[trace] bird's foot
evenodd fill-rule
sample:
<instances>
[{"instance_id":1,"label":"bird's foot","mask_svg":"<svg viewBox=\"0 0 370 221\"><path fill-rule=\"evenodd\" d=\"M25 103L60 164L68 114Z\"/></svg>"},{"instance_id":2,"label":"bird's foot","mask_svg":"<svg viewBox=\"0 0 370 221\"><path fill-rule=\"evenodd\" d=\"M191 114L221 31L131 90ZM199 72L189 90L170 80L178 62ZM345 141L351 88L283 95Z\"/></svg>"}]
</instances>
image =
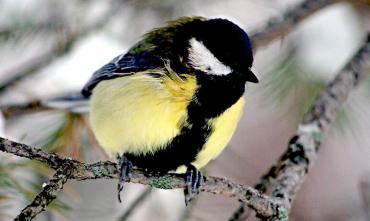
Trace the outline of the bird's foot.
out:
<instances>
[{"instance_id":1,"label":"bird's foot","mask_svg":"<svg viewBox=\"0 0 370 221\"><path fill-rule=\"evenodd\" d=\"M122 155L117 157L118 161L118 171L120 172L118 185L117 190L118 188L118 200L120 203L122 202L121 197L121 193L124 187L124 182L126 181L130 181L130 180L132 173L133 165L126 157Z\"/></svg>"},{"instance_id":2,"label":"bird's foot","mask_svg":"<svg viewBox=\"0 0 370 221\"><path fill-rule=\"evenodd\" d=\"M196 168L192 165L191 164L187 166L187 170L185 174L185 180L186 186L184 190L185 198L185 204L188 205L199 193L199 189L203 182L203 176L201 172Z\"/></svg>"}]
</instances>

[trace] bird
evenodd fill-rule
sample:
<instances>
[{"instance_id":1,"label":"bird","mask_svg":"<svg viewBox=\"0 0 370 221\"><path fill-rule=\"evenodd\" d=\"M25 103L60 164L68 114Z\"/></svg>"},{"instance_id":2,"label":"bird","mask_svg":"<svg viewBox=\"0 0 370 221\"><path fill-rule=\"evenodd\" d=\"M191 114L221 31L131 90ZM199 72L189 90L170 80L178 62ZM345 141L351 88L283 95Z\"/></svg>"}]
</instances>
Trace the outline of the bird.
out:
<instances>
[{"instance_id":1,"label":"bird","mask_svg":"<svg viewBox=\"0 0 370 221\"><path fill-rule=\"evenodd\" d=\"M168 22L163 27L155 28L146 34L126 52L116 57L95 72L84 86L81 92L83 96L90 99L90 112L89 117L92 130L99 144L111 156L118 156L118 164L120 175L118 186L118 198L121 203L120 193L124 182L130 179L133 166L161 174L172 172L184 174L186 186L184 190L186 205L198 194L203 181L201 169L218 156L227 145L236 129L244 108L244 96L246 82L258 83L258 78L252 71L253 58L252 43L247 33L235 23L223 18L207 18L195 16L193 17L182 17Z\"/></svg>"}]
</instances>

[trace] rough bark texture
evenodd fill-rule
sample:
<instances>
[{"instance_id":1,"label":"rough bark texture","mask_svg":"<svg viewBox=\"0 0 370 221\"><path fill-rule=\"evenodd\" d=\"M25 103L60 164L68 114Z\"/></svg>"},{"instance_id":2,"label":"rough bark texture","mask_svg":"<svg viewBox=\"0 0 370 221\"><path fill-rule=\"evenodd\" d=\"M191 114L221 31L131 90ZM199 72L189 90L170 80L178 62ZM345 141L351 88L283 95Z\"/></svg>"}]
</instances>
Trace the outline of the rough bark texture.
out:
<instances>
[{"instance_id":1,"label":"rough bark texture","mask_svg":"<svg viewBox=\"0 0 370 221\"><path fill-rule=\"evenodd\" d=\"M89 164L85 164L75 160L60 157L54 154L43 152L42 150L12 141L4 138L0 138L0 151L11 153L18 156L42 162L57 170L55 177L50 182L50 186L46 186L41 194L39 194L31 205L26 208L26 212L22 212L22 214L32 214L38 214L35 212L40 212L55 198L55 194L60 190L68 178L80 180L105 178L108 179L117 179L119 174L116 163L108 161ZM245 203L263 217L267 217L278 216L281 210L279 201L262 194L257 190L251 187L235 183L224 178L210 177L206 177L203 185L200 190L201 191L235 198ZM184 176L176 174L170 174L163 176L158 176L155 174L149 174L138 169L134 169L130 182L148 185L158 188L164 189L185 188ZM64 168L67 166L74 169L69 170L71 172L62 177L61 171L65 171L65 169L59 170L59 168Z\"/></svg>"},{"instance_id":2,"label":"rough bark texture","mask_svg":"<svg viewBox=\"0 0 370 221\"><path fill-rule=\"evenodd\" d=\"M55 174L48 184L44 184L43 189L35 198L32 203L25 207L21 212L15 219L15 221L25 221L32 220L36 216L45 210L48 205L57 197L57 193L62 189L64 184L66 183L73 171L73 166L67 163L61 167L57 170Z\"/></svg>"},{"instance_id":3,"label":"rough bark texture","mask_svg":"<svg viewBox=\"0 0 370 221\"><path fill-rule=\"evenodd\" d=\"M1 138L0 139L0 151L11 153L18 156L27 158L37 160L44 163L48 165L52 168L56 170L63 166L63 164L67 161L63 158L57 155L50 153L43 152L42 150L35 148L30 147L30 146L12 141L7 139Z\"/></svg>"},{"instance_id":4,"label":"rough bark texture","mask_svg":"<svg viewBox=\"0 0 370 221\"><path fill-rule=\"evenodd\" d=\"M267 173L262 176L260 182L254 187L262 192L264 192L271 187L273 197L282 200L284 209L289 212L293 200L310 168L315 162L322 139L325 135L339 110L347 99L353 87L357 85L361 79L365 78L368 74L370 69L370 32L364 44L342 70L338 73L336 77L327 87L318 98L310 110L304 117L302 124L299 125L296 133L289 141L287 150L280 158L275 165L272 166ZM248 215L246 206L242 203L229 220L235 221L245 219ZM274 217L269 220L281 220Z\"/></svg>"},{"instance_id":5,"label":"rough bark texture","mask_svg":"<svg viewBox=\"0 0 370 221\"><path fill-rule=\"evenodd\" d=\"M346 66L338 74L316 101L309 112L305 116L302 124L299 125L297 133L291 139L288 146L288 150L284 153L280 160L279 165L275 170L276 179L272 185L272 196L283 200L285 208L289 211L291 203L300 187L307 173L314 163L321 143L322 137L326 135L330 125L335 118L339 110L347 99L353 87L357 85L361 79L365 78L368 74L370 69L370 35L365 43Z\"/></svg>"},{"instance_id":6,"label":"rough bark texture","mask_svg":"<svg viewBox=\"0 0 370 221\"><path fill-rule=\"evenodd\" d=\"M277 39L282 38L295 28L298 25L307 18L323 8L334 3L338 2L338 0L306 0L294 7L286 11L282 16L270 19L266 24L260 28L253 31L251 37L252 42L255 49L265 47L273 41ZM276 172L276 166L272 166L269 172L264 176L260 180L254 187L262 192L265 192L268 185L270 185L272 180L270 174ZM233 214L228 221L234 221L243 220L248 217L246 205L242 203L239 207Z\"/></svg>"}]
</instances>

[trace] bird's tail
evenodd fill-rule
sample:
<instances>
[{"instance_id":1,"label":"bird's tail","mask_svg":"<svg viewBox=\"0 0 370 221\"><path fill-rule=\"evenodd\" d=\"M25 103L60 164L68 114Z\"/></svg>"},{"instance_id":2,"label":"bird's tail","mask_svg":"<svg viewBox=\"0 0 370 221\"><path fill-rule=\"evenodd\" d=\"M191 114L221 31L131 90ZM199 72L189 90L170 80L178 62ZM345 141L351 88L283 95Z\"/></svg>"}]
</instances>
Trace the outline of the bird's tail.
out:
<instances>
[{"instance_id":1,"label":"bird's tail","mask_svg":"<svg viewBox=\"0 0 370 221\"><path fill-rule=\"evenodd\" d=\"M74 94L72 95L64 96L48 99L42 100L42 105L53 109L57 109L68 110L69 112L80 113L88 113L89 111L89 99L81 95Z\"/></svg>"}]
</instances>

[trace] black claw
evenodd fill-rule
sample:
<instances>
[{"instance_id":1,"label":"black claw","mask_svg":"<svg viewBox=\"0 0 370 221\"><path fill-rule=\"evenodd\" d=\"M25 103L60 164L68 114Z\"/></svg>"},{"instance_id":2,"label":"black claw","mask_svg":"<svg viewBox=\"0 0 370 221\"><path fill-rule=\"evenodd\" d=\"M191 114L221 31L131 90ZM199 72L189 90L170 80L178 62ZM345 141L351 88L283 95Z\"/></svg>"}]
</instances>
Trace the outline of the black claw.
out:
<instances>
[{"instance_id":1,"label":"black claw","mask_svg":"<svg viewBox=\"0 0 370 221\"><path fill-rule=\"evenodd\" d=\"M120 203L122 202L121 197L121 193L124 187L124 182L126 181L130 181L130 177L131 179L133 165L132 164L125 156L118 156L118 165L120 173L119 178L118 187L117 185L118 195L118 200Z\"/></svg>"},{"instance_id":2,"label":"black claw","mask_svg":"<svg viewBox=\"0 0 370 221\"><path fill-rule=\"evenodd\" d=\"M187 172L186 170L185 176L186 188L184 189L185 199L185 204L188 205L199 193L199 189L203 182L203 177L202 173L198 170L191 164L187 166Z\"/></svg>"}]
</instances>

